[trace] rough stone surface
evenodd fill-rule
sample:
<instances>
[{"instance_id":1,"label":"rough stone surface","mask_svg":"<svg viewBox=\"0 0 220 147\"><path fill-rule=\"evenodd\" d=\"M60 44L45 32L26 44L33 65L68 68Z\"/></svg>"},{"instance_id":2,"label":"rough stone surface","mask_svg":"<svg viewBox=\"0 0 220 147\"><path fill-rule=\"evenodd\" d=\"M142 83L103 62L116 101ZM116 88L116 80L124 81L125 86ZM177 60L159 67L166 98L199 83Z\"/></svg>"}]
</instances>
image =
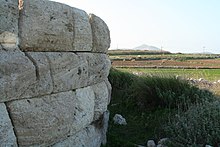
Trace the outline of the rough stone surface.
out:
<instances>
[{"instance_id":1,"label":"rough stone surface","mask_svg":"<svg viewBox=\"0 0 220 147\"><path fill-rule=\"evenodd\" d=\"M0 0L0 44L4 45L5 44L12 44L14 47L17 43L18 37L18 17L19 13L18 6L18 1L16 0Z\"/></svg>"},{"instance_id":2,"label":"rough stone surface","mask_svg":"<svg viewBox=\"0 0 220 147\"><path fill-rule=\"evenodd\" d=\"M105 81L105 83L108 89L108 104L110 104L111 99L111 95L112 87L109 81L108 80L107 78Z\"/></svg>"},{"instance_id":3,"label":"rough stone surface","mask_svg":"<svg viewBox=\"0 0 220 147\"><path fill-rule=\"evenodd\" d=\"M110 32L107 25L106 24L102 19L97 16L93 14L90 14L90 23L92 28L93 42L93 47L92 51L94 52L98 52L105 53L107 52L109 47L110 47L110 41L111 43L110 36Z\"/></svg>"},{"instance_id":4,"label":"rough stone surface","mask_svg":"<svg viewBox=\"0 0 220 147\"><path fill-rule=\"evenodd\" d=\"M101 144L105 145L107 142L106 135L108 128L109 115L109 111L107 111L103 113L103 116L101 120L97 122L93 122L93 125L91 125L87 127L75 134L60 142L53 145L53 147L73 147L71 146L78 147L97 147L101 145Z\"/></svg>"},{"instance_id":5,"label":"rough stone surface","mask_svg":"<svg viewBox=\"0 0 220 147\"><path fill-rule=\"evenodd\" d=\"M101 146L101 135L102 135L92 124L76 134L72 136L71 136L65 140L58 143L52 146L53 147L97 147Z\"/></svg>"},{"instance_id":6,"label":"rough stone surface","mask_svg":"<svg viewBox=\"0 0 220 147\"><path fill-rule=\"evenodd\" d=\"M73 12L74 24L74 30L73 47L74 51L91 51L92 49L92 33L91 26L89 22L89 17L87 13L79 9L77 9L75 8Z\"/></svg>"},{"instance_id":7,"label":"rough stone surface","mask_svg":"<svg viewBox=\"0 0 220 147\"><path fill-rule=\"evenodd\" d=\"M101 115L103 115L104 112L107 111L108 100L109 92L108 94L108 89L105 83L106 82L102 82L92 86L93 92L94 90L95 97L95 101L94 116L94 120L98 120L99 119Z\"/></svg>"},{"instance_id":8,"label":"rough stone surface","mask_svg":"<svg viewBox=\"0 0 220 147\"><path fill-rule=\"evenodd\" d=\"M103 81L106 79L107 79L111 65L111 62L106 54L92 53L78 53L78 55L86 60L87 60L88 64L88 84L91 85L102 82Z\"/></svg>"},{"instance_id":9,"label":"rough stone surface","mask_svg":"<svg viewBox=\"0 0 220 147\"><path fill-rule=\"evenodd\" d=\"M76 110L78 110L78 114L76 114L75 118L77 119L76 122L77 123L72 125L74 126L73 133L78 131L86 126L93 121L94 113L95 100L95 96L93 91L91 87L89 85L89 87L78 89L76 91L77 102L77 106L80 107Z\"/></svg>"},{"instance_id":10,"label":"rough stone surface","mask_svg":"<svg viewBox=\"0 0 220 147\"><path fill-rule=\"evenodd\" d=\"M91 88L87 87L88 88L79 89L75 92L71 91L40 97L39 98L22 100L10 102L7 104L11 114L11 118L13 119L15 130L18 138L18 142L20 146L27 146L36 145L47 146L55 143L61 140L66 138L66 137L75 133L87 126L92 122L94 113L94 94Z\"/></svg>"},{"instance_id":11,"label":"rough stone surface","mask_svg":"<svg viewBox=\"0 0 220 147\"><path fill-rule=\"evenodd\" d=\"M73 53L59 52L49 52L47 54L50 65L52 78L54 83L54 88L53 92L67 91L70 90L87 86L88 84L88 64L86 60L80 57Z\"/></svg>"},{"instance_id":12,"label":"rough stone surface","mask_svg":"<svg viewBox=\"0 0 220 147\"><path fill-rule=\"evenodd\" d=\"M156 147L156 145L154 141L155 140L148 140L147 143L147 147Z\"/></svg>"},{"instance_id":13,"label":"rough stone surface","mask_svg":"<svg viewBox=\"0 0 220 147\"><path fill-rule=\"evenodd\" d=\"M107 111L103 113L103 117L101 121L101 126L95 126L98 124L92 125L90 125L77 133L58 143L53 145L52 147L97 147L101 146L101 144L105 145L107 141L106 138L106 134L108 126L109 115L109 111Z\"/></svg>"},{"instance_id":14,"label":"rough stone surface","mask_svg":"<svg viewBox=\"0 0 220 147\"><path fill-rule=\"evenodd\" d=\"M111 86L108 80L108 76L111 65L111 62L106 54L110 44L110 35L108 27L102 19L92 14L89 16L85 11L59 3L48 0L0 0L0 147L16 146L31 146L35 147L54 146L64 147L81 146L96 147L106 143L106 134L108 126L109 114L107 110L107 106L110 102L111 92Z\"/></svg>"},{"instance_id":15,"label":"rough stone surface","mask_svg":"<svg viewBox=\"0 0 220 147\"><path fill-rule=\"evenodd\" d=\"M30 85L23 95L20 96L23 98L27 98L39 96L48 94L52 93L53 89L53 82L51 76L49 62L47 56L42 52L27 52L25 54L33 64L35 67L36 78L36 82L32 85Z\"/></svg>"},{"instance_id":16,"label":"rough stone surface","mask_svg":"<svg viewBox=\"0 0 220 147\"><path fill-rule=\"evenodd\" d=\"M27 51L92 51L92 34L91 27L89 21L89 16L82 10L75 8L62 4L55 2L44 0L25 0L23 6L23 7L19 21L20 41L20 45L22 50Z\"/></svg>"},{"instance_id":17,"label":"rough stone surface","mask_svg":"<svg viewBox=\"0 0 220 147\"><path fill-rule=\"evenodd\" d=\"M6 147L10 146L17 147L17 145L16 138L14 133L12 124L7 111L6 107L4 103L0 103L0 146L2 147Z\"/></svg>"},{"instance_id":18,"label":"rough stone surface","mask_svg":"<svg viewBox=\"0 0 220 147\"><path fill-rule=\"evenodd\" d=\"M113 118L114 123L120 125L127 125L126 119L121 115L119 114L115 114L115 116Z\"/></svg>"},{"instance_id":19,"label":"rough stone surface","mask_svg":"<svg viewBox=\"0 0 220 147\"><path fill-rule=\"evenodd\" d=\"M103 113L103 124L102 129L100 129L102 132L102 138L101 141L102 139L102 143L104 146L107 142L107 139L106 134L108 129L108 125L110 112L107 110L107 111Z\"/></svg>"},{"instance_id":20,"label":"rough stone surface","mask_svg":"<svg viewBox=\"0 0 220 147\"><path fill-rule=\"evenodd\" d=\"M33 64L25 55L25 54L18 50L14 51L8 51L0 50L0 98L0 102L11 101L9 100L19 99L22 94L26 92L30 85L32 85L36 83L36 77L35 68Z\"/></svg>"}]
</instances>

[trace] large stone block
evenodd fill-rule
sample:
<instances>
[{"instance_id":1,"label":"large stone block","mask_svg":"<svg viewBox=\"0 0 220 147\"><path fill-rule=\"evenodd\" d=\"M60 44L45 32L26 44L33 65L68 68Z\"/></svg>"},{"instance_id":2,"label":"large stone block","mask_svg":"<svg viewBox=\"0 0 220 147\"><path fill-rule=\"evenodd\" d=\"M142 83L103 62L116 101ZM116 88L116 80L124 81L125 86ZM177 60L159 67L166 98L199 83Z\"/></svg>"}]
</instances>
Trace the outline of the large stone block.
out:
<instances>
[{"instance_id":1,"label":"large stone block","mask_svg":"<svg viewBox=\"0 0 220 147\"><path fill-rule=\"evenodd\" d=\"M76 91L77 103L76 101L75 105L78 106L77 113L75 113L75 115L76 123L73 124L73 128L71 132L72 132L71 134L75 133L83 128L84 128L90 124L93 120L94 115L95 97L94 92L90 86L85 88L77 89Z\"/></svg>"},{"instance_id":2,"label":"large stone block","mask_svg":"<svg viewBox=\"0 0 220 147\"><path fill-rule=\"evenodd\" d=\"M75 92L71 91L40 97L38 98L22 100L10 102L7 103L14 125L18 140L19 146L30 146L35 145L44 146L48 146L67 138L67 136L72 135L89 125L92 122L94 113L94 94L91 88L87 87L88 88L79 89Z\"/></svg>"},{"instance_id":3,"label":"large stone block","mask_svg":"<svg viewBox=\"0 0 220 147\"><path fill-rule=\"evenodd\" d=\"M36 73L35 68L33 64L25 55L25 54L18 50L12 51L8 51L0 50L0 102L11 101L9 100L19 99L26 91L29 87L31 85L35 84L37 80L36 79Z\"/></svg>"},{"instance_id":4,"label":"large stone block","mask_svg":"<svg viewBox=\"0 0 220 147\"><path fill-rule=\"evenodd\" d=\"M74 26L74 31L73 46L73 50L76 51L91 51L92 49L92 33L91 26L89 22L89 17L87 13L79 9L74 8L73 10Z\"/></svg>"},{"instance_id":5,"label":"large stone block","mask_svg":"<svg viewBox=\"0 0 220 147\"><path fill-rule=\"evenodd\" d=\"M89 16L82 10L65 5L59 3L46 0L24 0L23 3L23 7L19 21L20 42L20 46L22 50L27 51L92 51L92 35L91 26L89 22Z\"/></svg>"},{"instance_id":6,"label":"large stone block","mask_svg":"<svg viewBox=\"0 0 220 147\"><path fill-rule=\"evenodd\" d=\"M93 47L92 52L96 52L105 53L107 52L109 47L110 47L110 41L111 43L110 36L110 32L107 25L106 24L102 19L97 16L93 14L90 14L90 22L92 30L93 40Z\"/></svg>"},{"instance_id":7,"label":"large stone block","mask_svg":"<svg viewBox=\"0 0 220 147\"><path fill-rule=\"evenodd\" d=\"M67 53L63 52L61 53L59 52L51 53L52 52L48 53L47 54L49 60L51 71L51 73L54 85L54 92L66 91L78 88L84 87L88 85L88 64L86 60L77 55L73 53Z\"/></svg>"},{"instance_id":8,"label":"large stone block","mask_svg":"<svg viewBox=\"0 0 220 147\"><path fill-rule=\"evenodd\" d=\"M101 142L102 136L101 132L100 132L93 126L91 125L74 135L69 137L65 140L62 141L58 143L53 145L52 147L99 147L101 146Z\"/></svg>"},{"instance_id":9,"label":"large stone block","mask_svg":"<svg viewBox=\"0 0 220 147\"><path fill-rule=\"evenodd\" d=\"M91 86L94 92L95 96L95 100L94 115L94 120L98 120L103 114L106 110L107 112L107 108L109 101L109 93L108 88L105 82L103 80L103 82L96 84L92 86Z\"/></svg>"},{"instance_id":10,"label":"large stone block","mask_svg":"<svg viewBox=\"0 0 220 147\"><path fill-rule=\"evenodd\" d=\"M25 54L33 64L35 66L36 78L36 82L28 87L25 92L21 95L21 98L27 98L39 96L48 94L52 93L53 89L53 82L51 76L50 67L48 59L44 52L26 52Z\"/></svg>"},{"instance_id":11,"label":"large stone block","mask_svg":"<svg viewBox=\"0 0 220 147\"><path fill-rule=\"evenodd\" d=\"M111 62L106 54L94 53L78 53L78 55L86 60L87 60L88 64L88 77L89 75L88 81L89 79L88 84L91 85L102 82L103 81L106 79L107 79L111 65Z\"/></svg>"},{"instance_id":12,"label":"large stone block","mask_svg":"<svg viewBox=\"0 0 220 147\"><path fill-rule=\"evenodd\" d=\"M12 124L7 111L6 107L4 103L0 103L0 146L2 147L6 147L10 146L13 147L17 147L17 145L16 138L14 133Z\"/></svg>"},{"instance_id":13,"label":"large stone block","mask_svg":"<svg viewBox=\"0 0 220 147\"><path fill-rule=\"evenodd\" d=\"M101 146L101 144L105 145L107 140L106 139L107 127L108 129L109 112L107 111L103 113L103 116L101 120L98 120L101 122L97 122L100 124L93 124L88 126L82 130L62 141L53 145L52 147L97 147Z\"/></svg>"},{"instance_id":14,"label":"large stone block","mask_svg":"<svg viewBox=\"0 0 220 147\"><path fill-rule=\"evenodd\" d=\"M18 18L19 14L18 5L18 0L0 0L0 45L5 45L10 44L14 46L18 45L17 44L18 37Z\"/></svg>"}]
</instances>

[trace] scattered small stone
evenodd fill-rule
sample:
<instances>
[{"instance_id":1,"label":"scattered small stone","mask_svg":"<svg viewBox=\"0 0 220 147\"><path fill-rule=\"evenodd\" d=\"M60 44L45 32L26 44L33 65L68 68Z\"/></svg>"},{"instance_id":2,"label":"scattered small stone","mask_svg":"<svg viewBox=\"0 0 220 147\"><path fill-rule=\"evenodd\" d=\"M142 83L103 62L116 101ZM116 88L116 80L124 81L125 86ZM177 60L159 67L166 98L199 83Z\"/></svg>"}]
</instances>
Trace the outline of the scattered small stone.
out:
<instances>
[{"instance_id":1,"label":"scattered small stone","mask_svg":"<svg viewBox=\"0 0 220 147\"><path fill-rule=\"evenodd\" d=\"M148 140L147 145L147 147L156 147L156 145L154 141L155 140Z\"/></svg>"},{"instance_id":2,"label":"scattered small stone","mask_svg":"<svg viewBox=\"0 0 220 147\"><path fill-rule=\"evenodd\" d=\"M204 80L205 79L201 78L197 80L200 82Z\"/></svg>"},{"instance_id":3,"label":"scattered small stone","mask_svg":"<svg viewBox=\"0 0 220 147\"><path fill-rule=\"evenodd\" d=\"M115 114L115 116L113 118L114 123L116 124L123 125L127 125L126 119L122 117L123 116L119 114Z\"/></svg>"},{"instance_id":4,"label":"scattered small stone","mask_svg":"<svg viewBox=\"0 0 220 147\"><path fill-rule=\"evenodd\" d=\"M176 74L176 79L180 80L184 80L184 77L177 75Z\"/></svg>"},{"instance_id":5,"label":"scattered small stone","mask_svg":"<svg viewBox=\"0 0 220 147\"><path fill-rule=\"evenodd\" d=\"M158 143L159 144L164 144L167 140L168 142L168 138L163 138L159 140Z\"/></svg>"},{"instance_id":6,"label":"scattered small stone","mask_svg":"<svg viewBox=\"0 0 220 147\"><path fill-rule=\"evenodd\" d=\"M164 145L167 140L168 142L168 138L163 138L159 140L158 143L157 147L168 147Z\"/></svg>"}]
</instances>

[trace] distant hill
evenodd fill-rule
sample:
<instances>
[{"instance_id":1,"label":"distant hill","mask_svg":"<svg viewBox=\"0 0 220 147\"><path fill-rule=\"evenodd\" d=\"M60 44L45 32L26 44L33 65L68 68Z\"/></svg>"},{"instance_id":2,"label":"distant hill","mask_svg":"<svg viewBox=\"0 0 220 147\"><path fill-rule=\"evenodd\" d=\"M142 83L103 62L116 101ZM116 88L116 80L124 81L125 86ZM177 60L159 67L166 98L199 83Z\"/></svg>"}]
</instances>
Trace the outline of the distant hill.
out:
<instances>
[{"instance_id":1,"label":"distant hill","mask_svg":"<svg viewBox=\"0 0 220 147\"><path fill-rule=\"evenodd\" d=\"M161 49L157 47L153 46L149 46L149 45L148 45L145 44L141 45L132 49L137 50L143 50L156 51L160 51Z\"/></svg>"},{"instance_id":2,"label":"distant hill","mask_svg":"<svg viewBox=\"0 0 220 147\"><path fill-rule=\"evenodd\" d=\"M155 50L142 50L126 49L118 49L116 50L108 50L108 54L112 56L117 55L149 55L164 54L171 54L171 53L167 51Z\"/></svg>"}]
</instances>

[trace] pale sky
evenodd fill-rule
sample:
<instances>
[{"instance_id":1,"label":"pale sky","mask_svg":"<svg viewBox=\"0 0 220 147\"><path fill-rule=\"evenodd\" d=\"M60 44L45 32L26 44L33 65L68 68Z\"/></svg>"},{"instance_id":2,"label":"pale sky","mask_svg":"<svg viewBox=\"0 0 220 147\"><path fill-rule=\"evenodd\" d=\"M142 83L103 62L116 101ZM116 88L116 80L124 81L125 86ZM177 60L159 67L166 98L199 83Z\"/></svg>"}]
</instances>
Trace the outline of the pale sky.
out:
<instances>
[{"instance_id":1,"label":"pale sky","mask_svg":"<svg viewBox=\"0 0 220 147\"><path fill-rule=\"evenodd\" d=\"M110 30L111 38L111 49L122 48L128 48L130 49L145 44L155 46L171 52L184 52L188 53L197 52L207 52L220 53L220 0L52 0L58 2L65 3L73 7L85 10L88 13L93 13L103 19L107 24Z\"/></svg>"}]
</instances>

